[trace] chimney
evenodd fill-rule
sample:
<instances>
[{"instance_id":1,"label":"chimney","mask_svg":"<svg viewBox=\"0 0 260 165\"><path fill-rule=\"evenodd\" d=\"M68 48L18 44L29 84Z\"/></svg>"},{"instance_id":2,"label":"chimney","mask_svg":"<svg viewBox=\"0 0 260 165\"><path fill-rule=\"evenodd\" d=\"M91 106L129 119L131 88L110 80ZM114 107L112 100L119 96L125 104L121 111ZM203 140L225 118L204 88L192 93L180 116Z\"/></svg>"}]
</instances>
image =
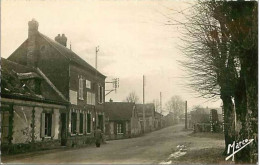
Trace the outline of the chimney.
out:
<instances>
[{"instance_id":1,"label":"chimney","mask_svg":"<svg viewBox=\"0 0 260 165\"><path fill-rule=\"evenodd\" d=\"M28 42L27 59L27 65L31 67L36 67L36 58L37 60L36 51L36 37L38 33L38 26L39 26L38 22L34 19L32 19L32 20L28 22Z\"/></svg>"},{"instance_id":2,"label":"chimney","mask_svg":"<svg viewBox=\"0 0 260 165\"><path fill-rule=\"evenodd\" d=\"M66 47L67 45L67 38L63 33L61 37L59 33L58 36L55 37L55 41Z\"/></svg>"}]
</instances>

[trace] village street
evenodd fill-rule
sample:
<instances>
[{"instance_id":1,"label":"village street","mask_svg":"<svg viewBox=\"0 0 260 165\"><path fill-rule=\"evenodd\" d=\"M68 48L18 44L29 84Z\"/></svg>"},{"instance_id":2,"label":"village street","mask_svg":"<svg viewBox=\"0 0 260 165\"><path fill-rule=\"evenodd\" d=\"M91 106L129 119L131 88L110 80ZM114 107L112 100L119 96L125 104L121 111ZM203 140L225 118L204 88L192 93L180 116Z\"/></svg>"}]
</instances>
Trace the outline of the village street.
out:
<instances>
[{"instance_id":1,"label":"village street","mask_svg":"<svg viewBox=\"0 0 260 165\"><path fill-rule=\"evenodd\" d=\"M187 146L187 152L186 156L190 154L187 153L197 153L199 151L203 152L204 149L206 153L214 153L214 150L221 150L224 145L224 140L220 138L212 138L212 136L217 136L211 133L211 137L203 136L198 137L193 135L191 130L187 131L184 131L184 125L181 124L173 126L167 127L163 129L146 134L140 137L128 139L121 140L107 141L107 144L103 144L100 149L95 147L96 146L91 146L82 148L66 149L61 149L49 151L44 151L22 155L2 157L2 162L5 163L74 163L143 163L152 163L156 164L171 160L173 164L175 162L180 163L176 158L176 162L173 157L169 158L171 154L176 152L177 150L176 146L181 145ZM203 153L199 156L203 159ZM206 154L204 158L208 157ZM213 157L215 155L210 155Z\"/></svg>"}]
</instances>

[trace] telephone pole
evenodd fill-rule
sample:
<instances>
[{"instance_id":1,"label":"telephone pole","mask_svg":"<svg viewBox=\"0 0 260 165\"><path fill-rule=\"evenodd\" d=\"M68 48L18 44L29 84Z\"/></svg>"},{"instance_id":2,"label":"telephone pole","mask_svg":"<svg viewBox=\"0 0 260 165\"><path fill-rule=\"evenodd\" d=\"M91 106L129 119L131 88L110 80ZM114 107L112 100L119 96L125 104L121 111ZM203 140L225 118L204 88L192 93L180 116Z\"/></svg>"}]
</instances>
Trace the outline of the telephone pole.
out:
<instances>
[{"instance_id":1,"label":"telephone pole","mask_svg":"<svg viewBox=\"0 0 260 165\"><path fill-rule=\"evenodd\" d=\"M95 62L95 68L97 71L97 55L99 51L99 45L98 47L97 45L96 49L95 53L96 51Z\"/></svg>"},{"instance_id":2,"label":"telephone pole","mask_svg":"<svg viewBox=\"0 0 260 165\"><path fill-rule=\"evenodd\" d=\"M145 133L145 77L143 74L143 130Z\"/></svg>"},{"instance_id":3,"label":"telephone pole","mask_svg":"<svg viewBox=\"0 0 260 165\"><path fill-rule=\"evenodd\" d=\"M162 115L162 92L160 92L160 112Z\"/></svg>"},{"instance_id":4,"label":"telephone pole","mask_svg":"<svg viewBox=\"0 0 260 165\"><path fill-rule=\"evenodd\" d=\"M187 101L185 101L185 129L187 129Z\"/></svg>"}]
</instances>

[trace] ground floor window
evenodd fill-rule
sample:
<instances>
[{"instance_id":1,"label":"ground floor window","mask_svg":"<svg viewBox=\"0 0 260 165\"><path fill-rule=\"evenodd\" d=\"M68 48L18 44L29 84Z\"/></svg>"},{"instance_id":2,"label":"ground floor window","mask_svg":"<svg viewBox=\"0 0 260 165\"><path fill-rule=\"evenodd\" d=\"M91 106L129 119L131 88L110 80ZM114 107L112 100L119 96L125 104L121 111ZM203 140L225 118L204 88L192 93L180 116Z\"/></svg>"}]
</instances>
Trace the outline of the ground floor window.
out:
<instances>
[{"instance_id":1,"label":"ground floor window","mask_svg":"<svg viewBox=\"0 0 260 165\"><path fill-rule=\"evenodd\" d=\"M123 132L122 124L118 123L117 126L117 134L122 134Z\"/></svg>"},{"instance_id":2,"label":"ground floor window","mask_svg":"<svg viewBox=\"0 0 260 165\"><path fill-rule=\"evenodd\" d=\"M79 132L81 134L83 134L83 113L80 113L80 123L79 127L80 125Z\"/></svg>"},{"instance_id":3,"label":"ground floor window","mask_svg":"<svg viewBox=\"0 0 260 165\"><path fill-rule=\"evenodd\" d=\"M71 115L71 132L72 134L76 134L77 128L76 130L77 126L77 114L74 112L72 112Z\"/></svg>"},{"instance_id":4,"label":"ground floor window","mask_svg":"<svg viewBox=\"0 0 260 165\"><path fill-rule=\"evenodd\" d=\"M44 135L50 137L51 135L51 133L52 129L51 131L52 125L52 114L50 113L45 113L45 124Z\"/></svg>"},{"instance_id":5,"label":"ground floor window","mask_svg":"<svg viewBox=\"0 0 260 165\"><path fill-rule=\"evenodd\" d=\"M91 133L91 114L88 113L87 116L87 133Z\"/></svg>"}]
</instances>

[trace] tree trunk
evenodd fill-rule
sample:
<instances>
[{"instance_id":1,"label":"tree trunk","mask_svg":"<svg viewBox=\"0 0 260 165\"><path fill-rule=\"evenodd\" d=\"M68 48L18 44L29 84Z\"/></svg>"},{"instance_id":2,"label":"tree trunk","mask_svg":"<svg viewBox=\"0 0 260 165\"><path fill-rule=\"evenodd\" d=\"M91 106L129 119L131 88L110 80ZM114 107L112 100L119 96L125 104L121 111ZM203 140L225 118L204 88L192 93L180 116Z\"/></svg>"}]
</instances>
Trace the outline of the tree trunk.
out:
<instances>
[{"instance_id":1,"label":"tree trunk","mask_svg":"<svg viewBox=\"0 0 260 165\"><path fill-rule=\"evenodd\" d=\"M232 144L235 139L235 134L234 129L235 125L234 118L234 107L231 96L228 96L224 94L221 94L221 98L223 103L224 115L224 127L225 145L225 151L222 153L225 155L227 155L228 144ZM222 91L221 93L223 93Z\"/></svg>"}]
</instances>

